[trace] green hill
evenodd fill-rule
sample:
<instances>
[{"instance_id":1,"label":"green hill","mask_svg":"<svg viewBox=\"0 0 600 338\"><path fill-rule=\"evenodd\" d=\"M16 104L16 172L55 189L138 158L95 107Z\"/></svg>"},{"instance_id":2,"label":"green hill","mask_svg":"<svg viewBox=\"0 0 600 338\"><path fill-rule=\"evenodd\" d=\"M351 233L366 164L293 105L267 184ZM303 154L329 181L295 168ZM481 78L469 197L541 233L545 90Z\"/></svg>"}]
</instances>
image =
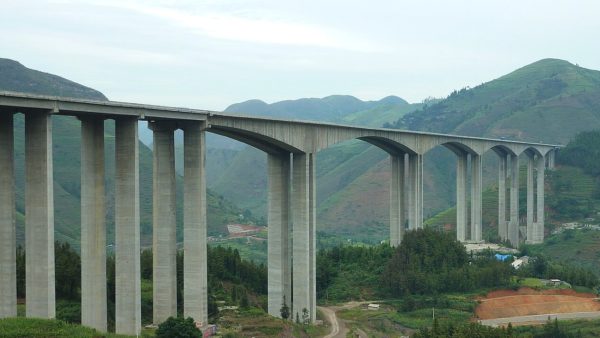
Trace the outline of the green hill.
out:
<instances>
[{"instance_id":1,"label":"green hill","mask_svg":"<svg viewBox=\"0 0 600 338\"><path fill-rule=\"evenodd\" d=\"M259 100L251 100L231 105L224 112L235 114L265 116L289 119L296 119L322 121L337 122L343 121L347 115L357 112L371 109L378 106L382 106L392 107L409 105L406 101L398 97L393 96L389 96L378 101L362 101L352 96L344 95L334 95L322 98L304 98L296 100L289 100L277 102L269 104ZM399 114L396 119L401 116Z\"/></svg>"},{"instance_id":2,"label":"green hill","mask_svg":"<svg viewBox=\"0 0 600 338\"><path fill-rule=\"evenodd\" d=\"M108 100L103 94L93 89L55 75L34 70L25 67L18 62L10 59L0 58L0 90L20 92L43 95L59 96L77 98L96 100Z\"/></svg>"},{"instance_id":3,"label":"green hill","mask_svg":"<svg viewBox=\"0 0 600 338\"><path fill-rule=\"evenodd\" d=\"M69 242L74 247L79 248L80 227L80 123L75 117L54 116L53 122L55 220L55 236L56 240ZM57 76L29 69L15 61L0 58L0 91L24 91L30 93L99 100L107 100L102 93ZM149 245L151 241L152 225L152 153L148 147L140 143L140 197L142 245ZM20 243L24 243L24 116L18 113L15 118L15 155L17 226L17 236ZM107 208L107 222L109 242L113 242L114 216L114 122L109 120L105 122L106 158ZM236 220L242 212L229 201L209 191L208 196L208 218L209 234L225 233L224 225L228 222ZM177 185L178 189L178 229L182 227L182 179L178 177ZM179 240L182 236L182 231L179 231Z\"/></svg>"},{"instance_id":4,"label":"green hill","mask_svg":"<svg viewBox=\"0 0 600 338\"><path fill-rule=\"evenodd\" d=\"M565 143L578 132L600 127L600 71L586 69L562 60L554 59L543 59L514 71L497 79L472 88L465 88L451 93L446 99L404 116L395 123L395 127L415 130L454 133L466 135L496 137L557 143Z\"/></svg>"}]
</instances>

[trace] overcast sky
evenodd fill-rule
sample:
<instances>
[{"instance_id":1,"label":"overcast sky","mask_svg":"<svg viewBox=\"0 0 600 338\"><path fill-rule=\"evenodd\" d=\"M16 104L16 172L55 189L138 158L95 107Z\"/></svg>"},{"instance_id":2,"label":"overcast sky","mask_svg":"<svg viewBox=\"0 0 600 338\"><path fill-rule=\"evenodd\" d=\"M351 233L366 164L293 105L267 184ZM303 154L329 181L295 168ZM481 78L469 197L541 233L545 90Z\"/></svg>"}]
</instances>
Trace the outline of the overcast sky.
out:
<instances>
[{"instance_id":1,"label":"overcast sky","mask_svg":"<svg viewBox=\"0 0 600 338\"><path fill-rule=\"evenodd\" d=\"M48 1L2 0L0 11L0 56L17 60L29 67L59 75L99 90L113 100L127 101L220 110L232 103L258 98L268 102L305 97L321 97L333 94L350 94L362 99L379 99L388 95L397 95L411 102L418 102L429 96L444 97L452 90L485 82L542 58L561 58L587 68L600 69L600 1L481 1L386 1L322 0L318 1L258 0L195 0L183 1L119 0L60 0Z\"/></svg>"}]
</instances>

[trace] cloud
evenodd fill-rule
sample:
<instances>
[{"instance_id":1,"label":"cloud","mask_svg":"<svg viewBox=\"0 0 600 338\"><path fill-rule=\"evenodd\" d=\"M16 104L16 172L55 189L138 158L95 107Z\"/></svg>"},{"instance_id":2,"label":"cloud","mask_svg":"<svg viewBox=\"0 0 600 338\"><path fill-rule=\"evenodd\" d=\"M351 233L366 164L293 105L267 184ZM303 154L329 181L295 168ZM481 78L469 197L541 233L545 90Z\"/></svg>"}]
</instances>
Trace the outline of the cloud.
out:
<instances>
[{"instance_id":1,"label":"cloud","mask_svg":"<svg viewBox=\"0 0 600 338\"><path fill-rule=\"evenodd\" d=\"M109 7L123 9L158 18L167 22L172 25L181 27L194 34L214 39L252 43L308 47L331 48L353 51L370 52L380 51L382 47L376 45L372 42L360 39L343 32L325 26L293 21L289 18L279 17L274 17L272 12L266 16L266 12L254 11L250 14L246 12L218 11L211 1L202 3L205 8L198 11L198 7L177 8L171 7L163 3L149 5L145 2L132 0L128 1L98 1L92 0L88 3L96 6Z\"/></svg>"}]
</instances>

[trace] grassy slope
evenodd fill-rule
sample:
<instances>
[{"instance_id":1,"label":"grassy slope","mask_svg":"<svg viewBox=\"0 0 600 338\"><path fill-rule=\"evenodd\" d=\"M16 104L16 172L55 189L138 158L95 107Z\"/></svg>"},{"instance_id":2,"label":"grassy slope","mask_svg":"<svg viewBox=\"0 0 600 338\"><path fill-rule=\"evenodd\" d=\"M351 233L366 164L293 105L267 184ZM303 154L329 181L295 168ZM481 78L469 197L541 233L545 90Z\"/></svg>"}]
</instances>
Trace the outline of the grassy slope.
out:
<instances>
[{"instance_id":1,"label":"grassy slope","mask_svg":"<svg viewBox=\"0 0 600 338\"><path fill-rule=\"evenodd\" d=\"M540 253L554 260L561 261L583 266L591 270L600 276L600 231L586 230L576 230L554 235L547 238L543 244L527 246L532 253Z\"/></svg>"},{"instance_id":2,"label":"grassy slope","mask_svg":"<svg viewBox=\"0 0 600 338\"><path fill-rule=\"evenodd\" d=\"M66 323L58 320L51 320L27 318L11 318L7 319L0 319L0 332L2 337L10 338L25 337L35 338L56 337L91 338L95 337L120 338L131 337L129 336L119 335L108 333L100 333L96 330L79 325ZM145 337L148 335L141 335Z\"/></svg>"},{"instance_id":3,"label":"grassy slope","mask_svg":"<svg viewBox=\"0 0 600 338\"><path fill-rule=\"evenodd\" d=\"M356 125L373 127L378 128L387 123L393 123L405 115L423 107L423 103L414 103L416 104L396 105L381 105L373 108L352 113L346 116L342 120L343 122Z\"/></svg>"}]
</instances>

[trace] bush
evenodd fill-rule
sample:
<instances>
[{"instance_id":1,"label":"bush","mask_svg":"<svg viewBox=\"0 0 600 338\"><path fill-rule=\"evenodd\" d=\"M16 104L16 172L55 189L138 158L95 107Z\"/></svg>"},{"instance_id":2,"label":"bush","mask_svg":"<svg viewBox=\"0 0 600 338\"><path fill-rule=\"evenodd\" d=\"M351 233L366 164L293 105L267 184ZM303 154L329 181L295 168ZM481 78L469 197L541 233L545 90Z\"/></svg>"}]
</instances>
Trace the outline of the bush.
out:
<instances>
[{"instance_id":1,"label":"bush","mask_svg":"<svg viewBox=\"0 0 600 338\"><path fill-rule=\"evenodd\" d=\"M64 321L70 323L74 323L79 324L81 321L81 306L79 302L67 301L59 301L56 306L56 319Z\"/></svg>"},{"instance_id":2,"label":"bush","mask_svg":"<svg viewBox=\"0 0 600 338\"><path fill-rule=\"evenodd\" d=\"M186 318L188 319L180 318L169 317L166 321L159 325L158 329L156 331L156 337L163 338L191 338L202 337L202 332L196 328L194 321L191 317Z\"/></svg>"}]
</instances>

